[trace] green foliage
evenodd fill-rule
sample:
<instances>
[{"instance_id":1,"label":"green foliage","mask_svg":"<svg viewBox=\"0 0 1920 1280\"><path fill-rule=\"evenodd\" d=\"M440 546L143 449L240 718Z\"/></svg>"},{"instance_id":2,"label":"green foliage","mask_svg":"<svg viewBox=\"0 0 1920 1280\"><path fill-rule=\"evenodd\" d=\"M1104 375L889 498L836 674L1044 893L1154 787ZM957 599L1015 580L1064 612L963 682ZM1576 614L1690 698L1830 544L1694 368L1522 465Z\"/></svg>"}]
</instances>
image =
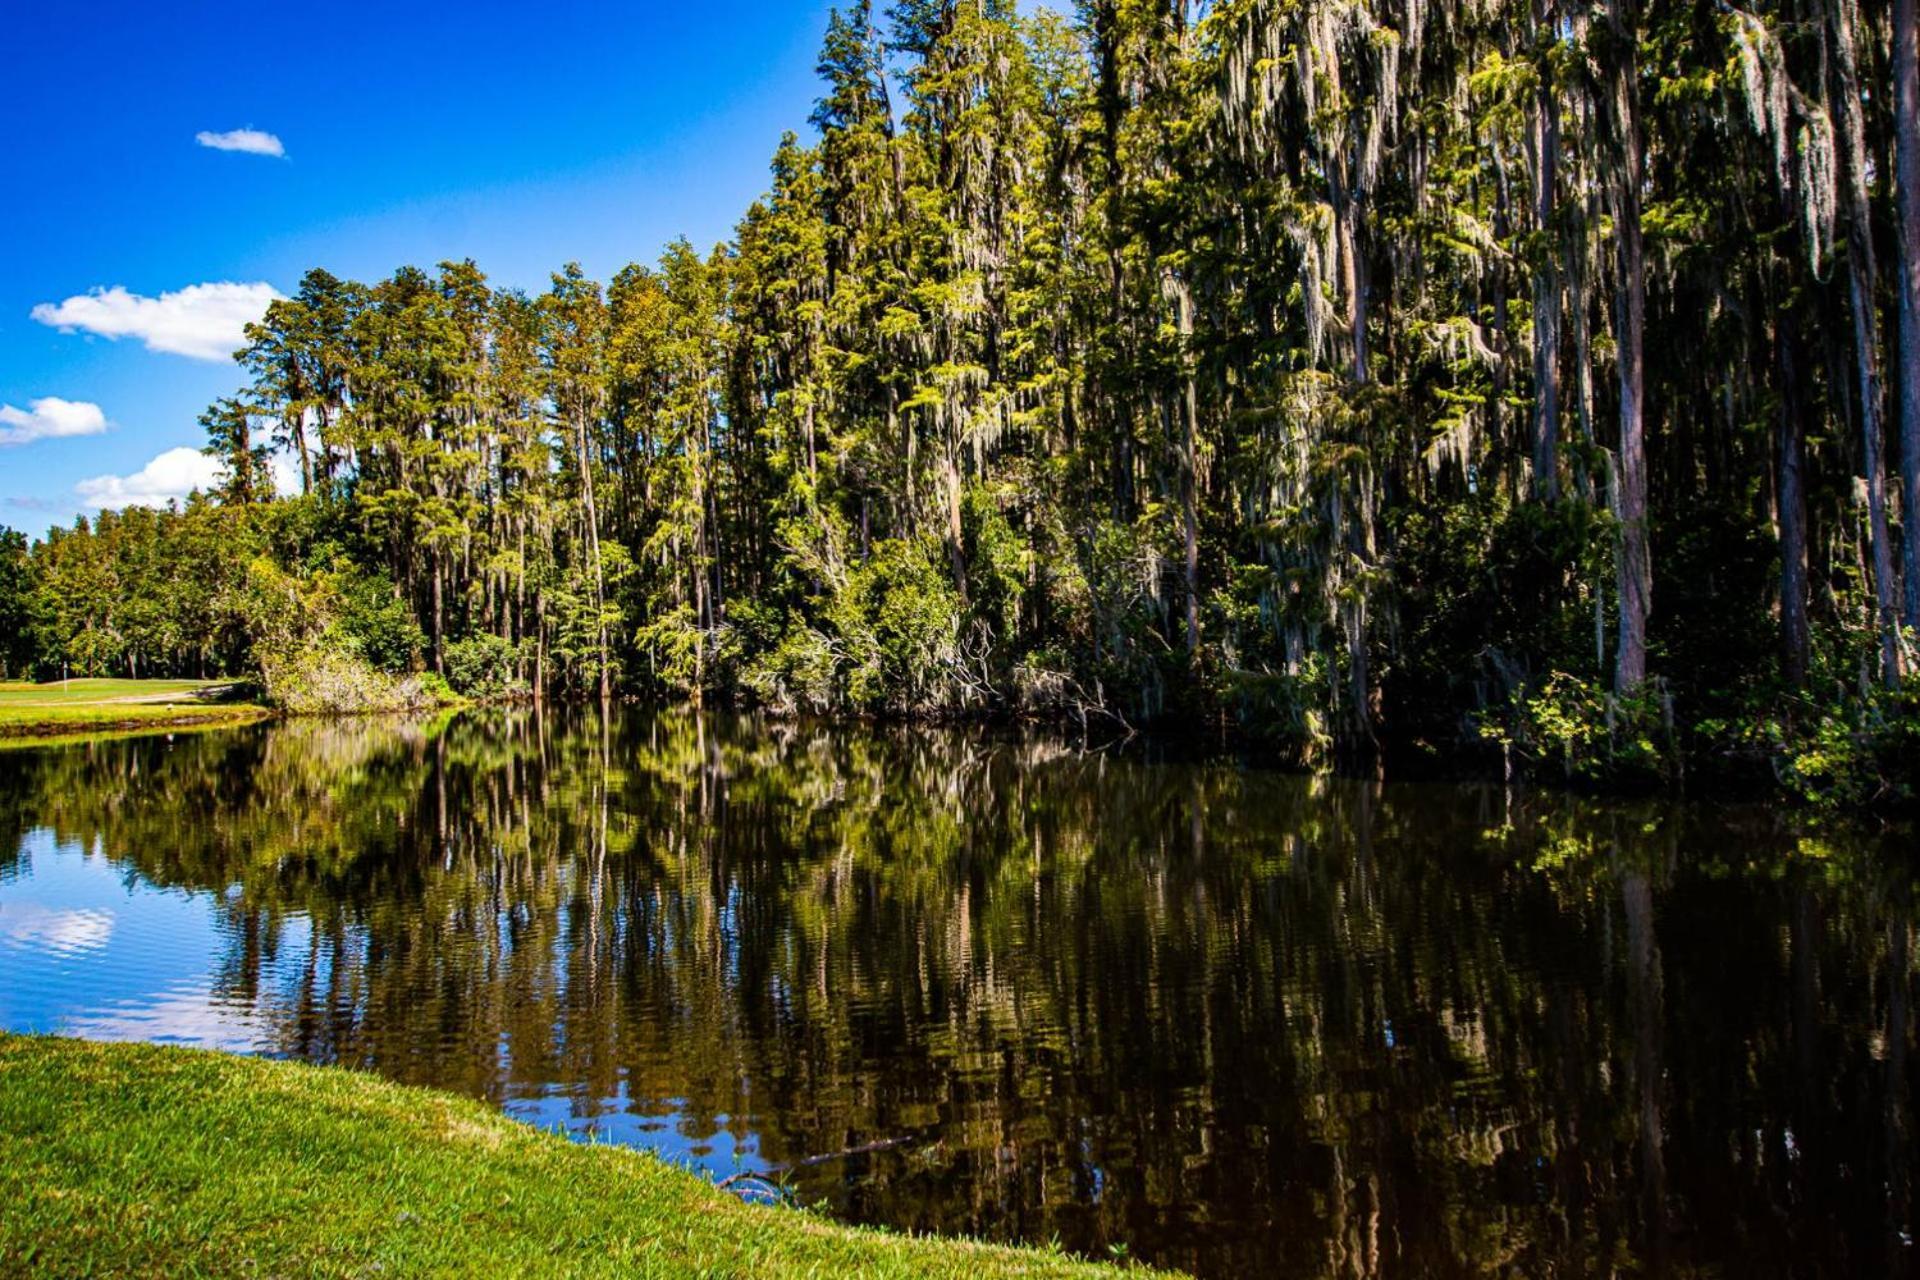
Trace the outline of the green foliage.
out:
<instances>
[{"instance_id":1,"label":"green foliage","mask_svg":"<svg viewBox=\"0 0 1920 1280\"><path fill-rule=\"evenodd\" d=\"M1507 706L1480 715L1480 734L1533 770L1557 771L1566 781L1615 786L1644 786L1672 780L1678 768L1677 749L1664 691L1651 683L1636 696L1623 698L1595 682L1555 671L1536 686L1517 689Z\"/></svg>"},{"instance_id":2,"label":"green foliage","mask_svg":"<svg viewBox=\"0 0 1920 1280\"><path fill-rule=\"evenodd\" d=\"M1573 502L1550 508L1490 495L1442 508L1404 512L1397 531L1404 589L1399 602L1399 619L1406 635L1397 660L1385 678L1388 691L1406 719L1405 732L1436 742L1455 736L1461 714L1501 705L1524 686L1557 669L1596 682L1604 671L1614 621L1607 607L1614 529L1607 515Z\"/></svg>"},{"instance_id":3,"label":"green foliage","mask_svg":"<svg viewBox=\"0 0 1920 1280\"><path fill-rule=\"evenodd\" d=\"M423 710L450 700L445 681L433 674L398 677L383 673L359 657L316 640L267 659L261 673L268 701L276 708L293 715L346 714Z\"/></svg>"},{"instance_id":4,"label":"green foliage","mask_svg":"<svg viewBox=\"0 0 1920 1280\"><path fill-rule=\"evenodd\" d=\"M842 703L840 655L829 637L803 624L786 628L772 647L759 651L746 664L740 680L762 705L778 712L805 711L819 713L833 710Z\"/></svg>"},{"instance_id":5,"label":"green foliage","mask_svg":"<svg viewBox=\"0 0 1920 1280\"><path fill-rule=\"evenodd\" d=\"M1829 809L1843 809L1870 806L1911 806L1920 796L1920 678L1910 678L1895 690L1870 689L1865 697L1847 698L1837 705L1807 708L1801 718L1783 724L1777 721L1764 725L1784 784L1808 802Z\"/></svg>"},{"instance_id":6,"label":"green foliage","mask_svg":"<svg viewBox=\"0 0 1920 1280\"><path fill-rule=\"evenodd\" d=\"M570 263L536 297L494 286L471 261L352 283L315 270L247 332L246 388L204 418L223 484L181 513L113 513L35 544L28 579L26 658L42 672L219 674L276 651L278 620L245 606L246 565L258 554L330 593L326 642L388 674L430 669L476 687L757 701L776 709L924 716L987 711L1225 725L1298 762L1355 763L1403 749L1444 760L1497 722L1526 762L1583 778L1678 777L1671 738L1704 764L1801 748L1739 727L1785 723L1805 690L1897 680L1898 538L1920 564L1920 520L1887 499L1895 433L1858 388L1895 385L1877 328L1898 302L1866 249L1902 243L1861 174L1893 173L1891 99L1862 80L1888 63L1886 23L1647 0L1590 29L1545 14L1238 0L1201 7L1095 4L1076 22L1006 4L914 0L879 17L863 3L828 19L813 137L781 136L763 195L710 251L679 241L601 284ZM298 459L305 497L265 502L267 446ZM1658 752L1641 751L1645 675L1662 682Z\"/></svg>"},{"instance_id":7,"label":"green foliage","mask_svg":"<svg viewBox=\"0 0 1920 1280\"><path fill-rule=\"evenodd\" d=\"M446 683L461 696L479 700L498 700L523 694L527 691L518 676L525 660L520 647L497 635L483 633L458 640L449 646L446 655Z\"/></svg>"},{"instance_id":8,"label":"green foliage","mask_svg":"<svg viewBox=\"0 0 1920 1280\"><path fill-rule=\"evenodd\" d=\"M853 571L846 589L826 604L823 612L845 657L842 678L846 703L859 710L876 710L950 706L967 696L957 677L962 609L957 591L938 563L940 552L929 540L886 540L874 545L872 558Z\"/></svg>"},{"instance_id":9,"label":"green foliage","mask_svg":"<svg viewBox=\"0 0 1920 1280\"><path fill-rule=\"evenodd\" d=\"M423 709L451 700L445 681L432 673L398 675L382 669L361 649L361 634L384 635L377 622L391 613L380 603L379 588L352 570L295 575L285 571L269 557L261 556L250 562L239 606L254 642L251 657L269 705L292 714L358 713Z\"/></svg>"},{"instance_id":10,"label":"green foliage","mask_svg":"<svg viewBox=\"0 0 1920 1280\"><path fill-rule=\"evenodd\" d=\"M20 678L31 670L35 656L33 636L34 577L29 541L24 534L0 526L0 681Z\"/></svg>"},{"instance_id":11,"label":"green foliage","mask_svg":"<svg viewBox=\"0 0 1920 1280\"><path fill-rule=\"evenodd\" d=\"M337 574L331 588L337 595L337 615L331 625L329 639L345 651L364 660L377 671L396 675L418 669L429 640L385 573L358 571L349 566Z\"/></svg>"}]
</instances>

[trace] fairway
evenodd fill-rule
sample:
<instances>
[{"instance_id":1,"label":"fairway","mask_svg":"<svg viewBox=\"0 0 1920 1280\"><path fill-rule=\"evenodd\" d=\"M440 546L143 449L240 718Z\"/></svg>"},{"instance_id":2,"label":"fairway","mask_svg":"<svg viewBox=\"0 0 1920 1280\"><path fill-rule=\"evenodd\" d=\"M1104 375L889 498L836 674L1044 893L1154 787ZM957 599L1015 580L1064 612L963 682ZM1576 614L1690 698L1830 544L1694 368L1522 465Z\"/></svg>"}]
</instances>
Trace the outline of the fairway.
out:
<instances>
[{"instance_id":1,"label":"fairway","mask_svg":"<svg viewBox=\"0 0 1920 1280\"><path fill-rule=\"evenodd\" d=\"M49 737L88 731L178 727L245 722L266 715L262 707L232 700L241 688L234 681L91 679L33 684L15 682L0 684L0 737Z\"/></svg>"},{"instance_id":2,"label":"fairway","mask_svg":"<svg viewBox=\"0 0 1920 1280\"><path fill-rule=\"evenodd\" d=\"M232 680L141 680L98 678L86 678L36 684L14 682L0 683L0 708L72 706L103 704L201 703L214 701L235 686Z\"/></svg>"}]
</instances>

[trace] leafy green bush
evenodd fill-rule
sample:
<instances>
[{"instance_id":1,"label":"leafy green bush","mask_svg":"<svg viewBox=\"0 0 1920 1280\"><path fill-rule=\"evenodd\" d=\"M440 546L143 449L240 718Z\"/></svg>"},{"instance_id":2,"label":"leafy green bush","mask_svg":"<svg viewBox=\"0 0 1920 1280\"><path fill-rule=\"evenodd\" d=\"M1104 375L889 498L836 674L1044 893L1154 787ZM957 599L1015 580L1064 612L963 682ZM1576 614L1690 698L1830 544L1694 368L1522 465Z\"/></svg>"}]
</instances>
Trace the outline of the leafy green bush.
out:
<instances>
[{"instance_id":1,"label":"leafy green bush","mask_svg":"<svg viewBox=\"0 0 1920 1280\"><path fill-rule=\"evenodd\" d=\"M379 671L395 674L417 669L429 642L407 604L398 596L387 574L350 571L333 575L336 603L332 626L338 645L357 655Z\"/></svg>"},{"instance_id":2,"label":"leafy green bush","mask_svg":"<svg viewBox=\"0 0 1920 1280\"><path fill-rule=\"evenodd\" d=\"M266 702L294 714L348 713L426 709L448 699L443 682L383 670L362 651L362 639L369 635L395 640L395 633L373 626L356 634L354 626L386 615L378 605L377 586L371 593L361 575L323 571L302 575L287 572L262 555L250 563L239 609L253 639L252 654Z\"/></svg>"},{"instance_id":3,"label":"leafy green bush","mask_svg":"<svg viewBox=\"0 0 1920 1280\"><path fill-rule=\"evenodd\" d=\"M492 633L483 633L454 642L447 647L445 658L446 678L452 690L466 697L483 700L508 698L525 693L526 687L520 676L522 648Z\"/></svg>"},{"instance_id":4,"label":"leafy green bush","mask_svg":"<svg viewBox=\"0 0 1920 1280\"><path fill-rule=\"evenodd\" d=\"M822 633L804 624L796 624L782 635L771 651L757 655L744 665L740 679L762 705L777 713L788 714L796 711L825 712L835 706L840 662L832 641Z\"/></svg>"},{"instance_id":5,"label":"leafy green bush","mask_svg":"<svg viewBox=\"0 0 1920 1280\"><path fill-rule=\"evenodd\" d=\"M1621 698L1599 683L1557 671L1535 686L1519 688L1503 708L1480 714L1480 736L1499 745L1529 772L1557 769L1567 781L1630 786L1670 780L1680 765L1674 745L1670 710L1663 686L1651 680L1633 696Z\"/></svg>"},{"instance_id":6,"label":"leafy green bush","mask_svg":"<svg viewBox=\"0 0 1920 1280\"><path fill-rule=\"evenodd\" d=\"M1776 770L1782 782L1803 800L1827 808L1910 805L1920 796L1920 676L1912 676L1897 690L1872 690L1866 697L1819 709L1790 728L1774 722L1771 726L1778 749Z\"/></svg>"},{"instance_id":7,"label":"leafy green bush","mask_svg":"<svg viewBox=\"0 0 1920 1280\"><path fill-rule=\"evenodd\" d=\"M336 714L425 710L449 700L445 682L435 674L397 677L378 670L361 657L321 641L311 641L287 653L273 655L263 662L262 677L267 702L291 714Z\"/></svg>"},{"instance_id":8,"label":"leafy green bush","mask_svg":"<svg viewBox=\"0 0 1920 1280\"><path fill-rule=\"evenodd\" d=\"M955 678L959 661L959 630L963 611L960 598L937 561L939 550L931 540L890 539L875 543L871 557L853 572L848 589L838 595L826 612L850 661L846 676L846 696L857 708L902 710L934 709L964 700Z\"/></svg>"}]
</instances>

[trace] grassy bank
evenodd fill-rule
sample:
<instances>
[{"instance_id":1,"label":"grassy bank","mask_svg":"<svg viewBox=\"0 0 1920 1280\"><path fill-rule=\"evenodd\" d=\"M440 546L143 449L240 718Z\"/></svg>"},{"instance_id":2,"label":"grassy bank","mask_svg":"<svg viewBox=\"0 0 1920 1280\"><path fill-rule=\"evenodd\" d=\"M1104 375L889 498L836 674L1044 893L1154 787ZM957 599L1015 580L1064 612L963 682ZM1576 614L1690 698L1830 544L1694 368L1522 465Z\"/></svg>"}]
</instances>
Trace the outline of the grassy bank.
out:
<instances>
[{"instance_id":1,"label":"grassy bank","mask_svg":"<svg viewBox=\"0 0 1920 1280\"><path fill-rule=\"evenodd\" d=\"M0 1036L0 1274L400 1276L702 1276L1099 1277L1116 1271L1043 1253L853 1230L795 1211L750 1207L647 1155L618 1148L584 1147L509 1121L482 1105L357 1074L175 1049Z\"/></svg>"},{"instance_id":2,"label":"grassy bank","mask_svg":"<svg viewBox=\"0 0 1920 1280\"><path fill-rule=\"evenodd\" d=\"M108 730L131 730L244 723L264 717L267 710L256 705L231 700L233 684L225 681L79 679L40 685L13 683L0 684L0 738L44 738Z\"/></svg>"}]
</instances>

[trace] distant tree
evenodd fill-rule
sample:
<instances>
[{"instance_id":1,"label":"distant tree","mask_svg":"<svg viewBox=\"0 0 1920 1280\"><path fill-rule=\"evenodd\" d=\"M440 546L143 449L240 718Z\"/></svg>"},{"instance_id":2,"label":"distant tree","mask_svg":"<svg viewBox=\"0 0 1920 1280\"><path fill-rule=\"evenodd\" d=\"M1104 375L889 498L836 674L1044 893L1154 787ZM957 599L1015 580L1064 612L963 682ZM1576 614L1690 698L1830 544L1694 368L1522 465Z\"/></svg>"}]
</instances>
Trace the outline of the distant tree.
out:
<instances>
[{"instance_id":1,"label":"distant tree","mask_svg":"<svg viewBox=\"0 0 1920 1280\"><path fill-rule=\"evenodd\" d=\"M36 657L33 630L34 577L29 542L25 534L0 526L0 679L19 679L30 672Z\"/></svg>"},{"instance_id":2,"label":"distant tree","mask_svg":"<svg viewBox=\"0 0 1920 1280\"><path fill-rule=\"evenodd\" d=\"M254 426L254 411L250 404L229 396L218 401L198 419L209 441L202 451L220 464L219 498L228 505L243 506L270 499L274 492L268 459L268 446L258 440Z\"/></svg>"}]
</instances>

